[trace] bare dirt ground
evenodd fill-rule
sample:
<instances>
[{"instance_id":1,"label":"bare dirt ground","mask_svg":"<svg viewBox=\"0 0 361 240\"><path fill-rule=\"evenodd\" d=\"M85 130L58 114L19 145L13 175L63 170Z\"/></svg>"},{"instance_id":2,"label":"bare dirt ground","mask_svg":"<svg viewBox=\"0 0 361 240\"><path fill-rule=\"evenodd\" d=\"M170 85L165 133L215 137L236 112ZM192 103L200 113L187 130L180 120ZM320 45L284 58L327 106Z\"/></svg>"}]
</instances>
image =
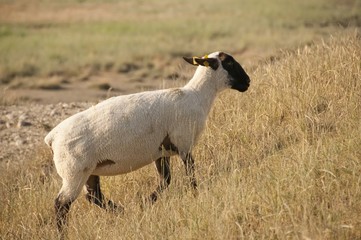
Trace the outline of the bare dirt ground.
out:
<instances>
[{"instance_id":1,"label":"bare dirt ground","mask_svg":"<svg viewBox=\"0 0 361 240\"><path fill-rule=\"evenodd\" d=\"M8 88L4 90L5 97L11 101L17 101L17 100L42 104L46 104L64 102L77 102L96 101L103 100L112 96L134 93L143 90L151 90L160 88L161 84L160 80L147 81L150 83L146 83L144 79L131 78L113 73L101 73L90 77L86 80L64 82L58 81L55 86L44 87L50 89L41 89L42 87L32 87Z\"/></svg>"},{"instance_id":2,"label":"bare dirt ground","mask_svg":"<svg viewBox=\"0 0 361 240\"><path fill-rule=\"evenodd\" d=\"M49 131L57 124L68 116L85 109L91 105L91 103L66 103L50 104L46 105L42 104L33 104L23 105L0 106L0 144L1 148L0 155L0 161L11 159L24 159L25 156L33 152L38 147L41 145L45 146L43 139L47 133Z\"/></svg>"}]
</instances>

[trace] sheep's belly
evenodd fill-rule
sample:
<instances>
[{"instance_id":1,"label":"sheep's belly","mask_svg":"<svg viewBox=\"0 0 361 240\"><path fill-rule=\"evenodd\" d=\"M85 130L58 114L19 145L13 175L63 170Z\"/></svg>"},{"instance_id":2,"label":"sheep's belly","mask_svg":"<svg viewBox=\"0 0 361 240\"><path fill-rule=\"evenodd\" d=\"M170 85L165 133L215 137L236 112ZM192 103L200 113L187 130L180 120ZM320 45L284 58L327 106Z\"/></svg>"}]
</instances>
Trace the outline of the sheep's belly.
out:
<instances>
[{"instance_id":1,"label":"sheep's belly","mask_svg":"<svg viewBox=\"0 0 361 240\"><path fill-rule=\"evenodd\" d=\"M153 162L155 160L149 159L150 160L136 161L119 161L108 159L107 159L97 165L97 166L93 173L95 175L108 176L122 174L134 171Z\"/></svg>"},{"instance_id":2,"label":"sheep's belly","mask_svg":"<svg viewBox=\"0 0 361 240\"><path fill-rule=\"evenodd\" d=\"M92 174L94 175L105 176L109 176L123 174L131 172L150 164L163 155L164 156L170 156L175 154L177 153L171 152L163 153L159 153L149 158L137 158L137 160L113 159L114 160L108 159L107 159L99 163L96 168L93 172Z\"/></svg>"}]
</instances>

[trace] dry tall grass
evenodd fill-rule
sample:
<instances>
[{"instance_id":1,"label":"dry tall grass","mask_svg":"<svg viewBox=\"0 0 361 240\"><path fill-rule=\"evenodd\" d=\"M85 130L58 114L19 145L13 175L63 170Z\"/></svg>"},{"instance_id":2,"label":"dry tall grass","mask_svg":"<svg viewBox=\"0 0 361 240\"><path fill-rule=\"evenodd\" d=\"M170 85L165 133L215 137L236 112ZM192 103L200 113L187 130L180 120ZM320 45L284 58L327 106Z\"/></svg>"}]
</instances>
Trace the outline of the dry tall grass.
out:
<instances>
[{"instance_id":1,"label":"dry tall grass","mask_svg":"<svg viewBox=\"0 0 361 240\"><path fill-rule=\"evenodd\" d=\"M124 216L107 213L87 203L84 198L79 198L72 207L69 225L69 239L361 239L361 40L357 33L345 36L338 36L326 41L294 51L281 54L279 60L261 65L251 76L253 81L249 92L242 94L229 91L223 93L217 101L209 119L207 128L194 152L197 166L197 177L200 183L199 196L195 198L187 186L183 166L177 158L172 161L173 181L170 188L155 205L140 209L140 197L149 194L158 182L153 165L131 174L103 179L103 190L107 196L124 204L127 210ZM60 186L60 179L53 170L46 174L50 160L48 149L39 148L35 155L23 163L10 162L8 166L2 165L1 171L0 206L0 235L2 239L57 239L57 234L54 220L53 201Z\"/></svg>"}]
</instances>

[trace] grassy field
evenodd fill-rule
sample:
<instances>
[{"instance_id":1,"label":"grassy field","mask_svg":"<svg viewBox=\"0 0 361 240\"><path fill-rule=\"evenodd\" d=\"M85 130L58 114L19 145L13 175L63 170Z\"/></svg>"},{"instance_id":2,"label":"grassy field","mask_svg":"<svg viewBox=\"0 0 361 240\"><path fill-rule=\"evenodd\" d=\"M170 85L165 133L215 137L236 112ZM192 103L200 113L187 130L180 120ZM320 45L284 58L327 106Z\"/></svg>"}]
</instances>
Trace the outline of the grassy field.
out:
<instances>
[{"instance_id":1,"label":"grassy field","mask_svg":"<svg viewBox=\"0 0 361 240\"><path fill-rule=\"evenodd\" d=\"M282 54L278 61L265 64L252 73L253 84L249 92L242 94L230 91L224 92L216 102L204 134L194 152L200 184L199 196L195 198L189 189L180 159L173 159L173 181L170 188L155 205L142 209L140 196L147 196L156 185L157 177L154 167L150 166L131 174L103 179L104 194L126 205L126 212L124 216L104 212L88 204L84 198L78 199L72 207L68 239L276 239L361 239L361 125L361 47L360 34L356 32L345 36L338 36L317 44ZM57 235L54 221L53 200L60 186L59 179L53 169L45 176L40 169L52 164L49 150L39 147L31 161L23 163L12 162L8 165L2 165L1 178L0 236L4 239L55 239Z\"/></svg>"},{"instance_id":2,"label":"grassy field","mask_svg":"<svg viewBox=\"0 0 361 240\"><path fill-rule=\"evenodd\" d=\"M361 32L361 0L250 1L160 1L100 1L0 0L0 83L5 87L26 88L33 85L42 86L38 81L46 81L56 76L62 80L83 82L84 73L90 76L104 73L127 74L124 63L135 63L143 68L142 75L152 76L156 70L161 77L165 71L182 70L188 77L192 68L183 69L174 59L184 54L199 55L218 49L229 51L243 61L252 80L250 90L243 94L227 90L219 96L211 113L204 133L194 151L197 178L199 182L199 195L194 197L189 187L181 160L175 157L172 162L172 184L155 205L142 208L142 198L153 191L158 181L155 167L151 165L131 174L102 178L102 188L106 196L125 205L125 215L108 213L89 204L82 196L71 206L68 239L361 239ZM9 159L0 163L0 239L58 239L53 204L61 183L52 163L51 152L42 145L34 149L34 153L16 161ZM4 106L7 99L0 95L0 103ZM149 64L159 64L159 67L147 68Z\"/></svg>"},{"instance_id":3,"label":"grassy field","mask_svg":"<svg viewBox=\"0 0 361 240\"><path fill-rule=\"evenodd\" d=\"M275 50L295 47L329 35L337 29L349 26L361 27L361 0L320 0L316 1L312 0L295 1L279 0L237 1L233 0L211 1L204 0L194 1L187 0L167 2L158 0L146 1L79 1L21 0L13 1L1 0L0 8L0 83L7 84L14 88L43 87L35 84L34 82L60 75L59 82L83 79L85 75L93 75L100 72L123 72L124 63L131 63L139 66L154 65L160 57L168 62L182 55L201 55L218 50L231 52L248 61L274 54ZM165 71L163 65L158 68L151 71ZM168 64L167 69L174 69ZM43 88L51 88L52 84Z\"/></svg>"}]
</instances>

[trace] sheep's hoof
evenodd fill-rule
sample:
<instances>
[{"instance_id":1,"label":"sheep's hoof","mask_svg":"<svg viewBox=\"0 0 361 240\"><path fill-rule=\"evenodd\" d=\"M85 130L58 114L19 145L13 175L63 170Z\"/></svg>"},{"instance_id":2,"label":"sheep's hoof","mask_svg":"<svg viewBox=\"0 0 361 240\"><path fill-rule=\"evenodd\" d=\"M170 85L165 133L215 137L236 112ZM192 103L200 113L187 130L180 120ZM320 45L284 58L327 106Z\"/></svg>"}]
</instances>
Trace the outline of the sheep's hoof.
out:
<instances>
[{"instance_id":1,"label":"sheep's hoof","mask_svg":"<svg viewBox=\"0 0 361 240\"><path fill-rule=\"evenodd\" d=\"M140 207L143 211L144 210L148 207L154 204L157 200L159 196L159 193L157 192L153 192L150 196L146 197L142 195L138 192L138 195L137 193L139 200L140 198Z\"/></svg>"},{"instance_id":2,"label":"sheep's hoof","mask_svg":"<svg viewBox=\"0 0 361 240\"><path fill-rule=\"evenodd\" d=\"M109 212L116 213L124 214L124 207L120 205L114 203L113 201L109 200L107 204L107 209Z\"/></svg>"},{"instance_id":3,"label":"sheep's hoof","mask_svg":"<svg viewBox=\"0 0 361 240\"><path fill-rule=\"evenodd\" d=\"M192 193L195 198L197 198L199 196L199 192L198 189L192 189Z\"/></svg>"},{"instance_id":4,"label":"sheep's hoof","mask_svg":"<svg viewBox=\"0 0 361 240\"><path fill-rule=\"evenodd\" d=\"M147 203L150 204L154 204L157 200L160 194L161 193L159 193L155 191L155 192L152 193L146 200Z\"/></svg>"}]
</instances>

